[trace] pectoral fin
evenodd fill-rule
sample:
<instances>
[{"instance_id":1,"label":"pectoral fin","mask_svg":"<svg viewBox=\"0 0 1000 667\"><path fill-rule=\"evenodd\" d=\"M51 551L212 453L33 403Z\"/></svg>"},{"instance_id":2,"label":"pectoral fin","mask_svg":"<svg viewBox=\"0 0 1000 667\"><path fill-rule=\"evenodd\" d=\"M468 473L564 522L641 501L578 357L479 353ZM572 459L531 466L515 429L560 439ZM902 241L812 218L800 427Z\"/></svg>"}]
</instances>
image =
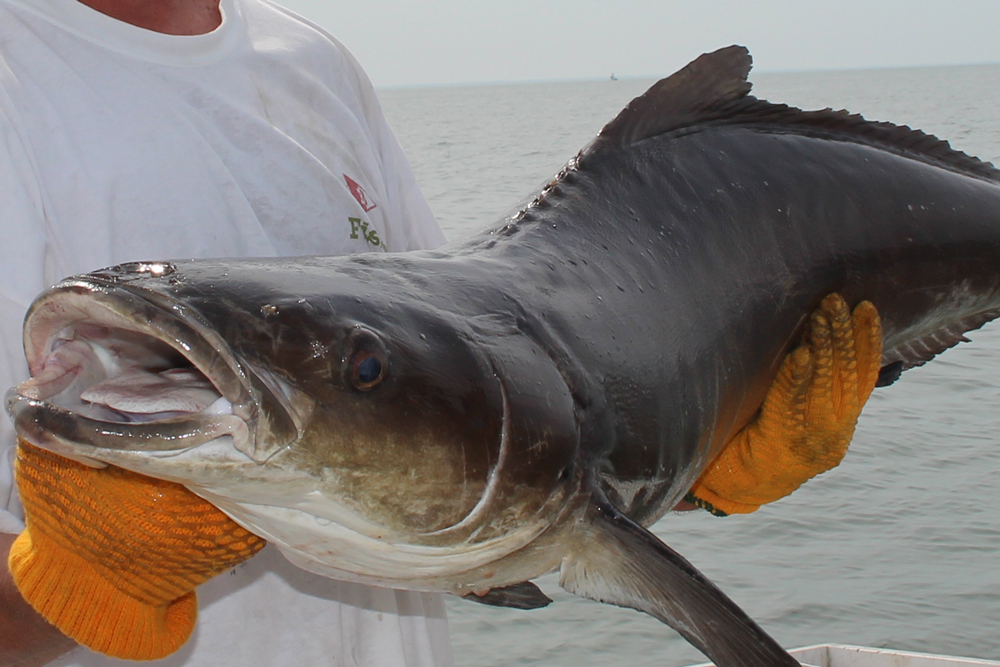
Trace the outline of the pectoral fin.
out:
<instances>
[{"instance_id":1,"label":"pectoral fin","mask_svg":"<svg viewBox=\"0 0 1000 667\"><path fill-rule=\"evenodd\" d=\"M733 602L692 565L645 529L627 518L601 498L593 502L571 553L561 562L560 585L569 592L598 601L635 609L650 614L673 628L720 667L799 667L799 663L768 635Z\"/></svg>"}]
</instances>

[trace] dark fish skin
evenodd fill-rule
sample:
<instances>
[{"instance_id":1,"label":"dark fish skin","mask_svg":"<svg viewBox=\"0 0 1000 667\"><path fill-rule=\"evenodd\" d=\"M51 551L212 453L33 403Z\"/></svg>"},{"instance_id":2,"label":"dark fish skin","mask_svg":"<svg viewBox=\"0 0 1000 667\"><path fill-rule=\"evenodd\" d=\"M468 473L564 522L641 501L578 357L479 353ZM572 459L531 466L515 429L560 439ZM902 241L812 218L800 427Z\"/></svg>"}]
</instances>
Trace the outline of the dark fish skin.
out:
<instances>
[{"instance_id":1,"label":"dark fish skin","mask_svg":"<svg viewBox=\"0 0 1000 667\"><path fill-rule=\"evenodd\" d=\"M649 495L627 504L629 515L643 522L659 517L702 466L758 409L780 361L797 338L803 319L826 293L841 292L850 303L870 299L881 313L885 340L884 362L921 363L958 340L958 335L1000 315L1000 185L918 159L838 138L805 136L765 127L727 127L645 142L631 150L586 155L571 178L512 230L510 240L494 249L511 264L528 262L522 278L531 294L518 300L525 312L535 312L576 359L561 362L590 381L576 389L582 403L606 404L614 418L582 445L589 462L611 486L649 479ZM557 281L558 308L545 293ZM671 481L671 490L652 491L664 479ZM549 269L559 278L545 280Z\"/></svg>"},{"instance_id":2,"label":"dark fish skin","mask_svg":"<svg viewBox=\"0 0 1000 667\"><path fill-rule=\"evenodd\" d=\"M170 274L156 277L129 264L69 281L61 289L112 295L123 290L164 307L179 303L207 329L215 331L247 368L269 368L324 405L346 405L405 431L433 413L455 441L486 443L461 448L473 476L485 477L497 460L498 390L479 381L496 376L512 416L514 459L502 472L524 513L553 512L540 554L562 540L571 545L562 564L564 586L585 596L646 611L672 625L721 666L797 664L698 572L644 529L675 505L717 452L759 409L784 355L797 343L806 317L828 293L839 292L852 304L870 299L883 318L886 377L920 364L962 340L962 334L1000 315L1000 179L993 168L919 132L830 111L804 112L749 97L749 55L733 46L701 58L636 100L522 210L485 233L431 252L347 257L173 262ZM402 408L372 392L343 399L336 364L321 367L304 352L317 340L339 350L358 325L377 333L390 348L393 369L411 396ZM278 412L269 419L276 430L294 431Z\"/></svg>"}]
</instances>

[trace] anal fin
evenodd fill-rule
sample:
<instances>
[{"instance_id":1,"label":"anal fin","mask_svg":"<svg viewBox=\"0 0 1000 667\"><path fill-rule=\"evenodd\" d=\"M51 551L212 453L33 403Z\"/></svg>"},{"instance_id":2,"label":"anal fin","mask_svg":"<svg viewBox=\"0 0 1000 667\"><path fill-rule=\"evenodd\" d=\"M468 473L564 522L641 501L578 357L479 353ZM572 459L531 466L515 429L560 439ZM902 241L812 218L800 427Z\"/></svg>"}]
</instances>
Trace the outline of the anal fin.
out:
<instances>
[{"instance_id":1,"label":"anal fin","mask_svg":"<svg viewBox=\"0 0 1000 667\"><path fill-rule=\"evenodd\" d=\"M673 628L720 667L799 667L799 663L719 589L691 564L645 529L627 518L602 498L592 503L570 554L563 559L560 575L560 585L571 593L602 602L635 609L650 614Z\"/></svg>"}]
</instances>

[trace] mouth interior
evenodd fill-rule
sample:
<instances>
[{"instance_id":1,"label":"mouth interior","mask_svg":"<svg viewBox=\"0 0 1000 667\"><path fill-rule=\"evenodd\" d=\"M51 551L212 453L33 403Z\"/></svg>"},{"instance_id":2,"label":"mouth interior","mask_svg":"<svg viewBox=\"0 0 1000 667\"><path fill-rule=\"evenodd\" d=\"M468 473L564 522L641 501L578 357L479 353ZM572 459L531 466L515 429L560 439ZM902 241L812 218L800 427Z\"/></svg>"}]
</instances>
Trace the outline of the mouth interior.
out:
<instances>
[{"instance_id":1,"label":"mouth interior","mask_svg":"<svg viewBox=\"0 0 1000 667\"><path fill-rule=\"evenodd\" d=\"M123 329L78 323L64 328L45 346L49 353L33 364L33 377L18 388L21 394L96 420L123 423L158 421L196 414L232 414L232 406L206 376L168 344L144 334Z\"/></svg>"}]
</instances>

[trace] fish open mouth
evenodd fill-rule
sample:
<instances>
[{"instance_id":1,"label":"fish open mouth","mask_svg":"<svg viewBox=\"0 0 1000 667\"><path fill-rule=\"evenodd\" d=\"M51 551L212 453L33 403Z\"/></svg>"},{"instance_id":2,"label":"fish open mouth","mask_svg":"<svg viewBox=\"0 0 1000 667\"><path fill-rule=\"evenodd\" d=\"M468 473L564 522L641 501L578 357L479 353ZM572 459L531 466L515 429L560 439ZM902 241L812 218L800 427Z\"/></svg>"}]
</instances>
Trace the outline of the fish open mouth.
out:
<instances>
[{"instance_id":1,"label":"fish open mouth","mask_svg":"<svg viewBox=\"0 0 1000 667\"><path fill-rule=\"evenodd\" d=\"M162 303L168 296L88 279L69 279L37 299L25 320L24 339L31 378L7 392L7 406L19 435L30 443L92 465L99 465L104 451L182 452L228 435L234 448L252 458L260 392L229 350L227 345L195 315L175 303Z\"/></svg>"}]
</instances>

